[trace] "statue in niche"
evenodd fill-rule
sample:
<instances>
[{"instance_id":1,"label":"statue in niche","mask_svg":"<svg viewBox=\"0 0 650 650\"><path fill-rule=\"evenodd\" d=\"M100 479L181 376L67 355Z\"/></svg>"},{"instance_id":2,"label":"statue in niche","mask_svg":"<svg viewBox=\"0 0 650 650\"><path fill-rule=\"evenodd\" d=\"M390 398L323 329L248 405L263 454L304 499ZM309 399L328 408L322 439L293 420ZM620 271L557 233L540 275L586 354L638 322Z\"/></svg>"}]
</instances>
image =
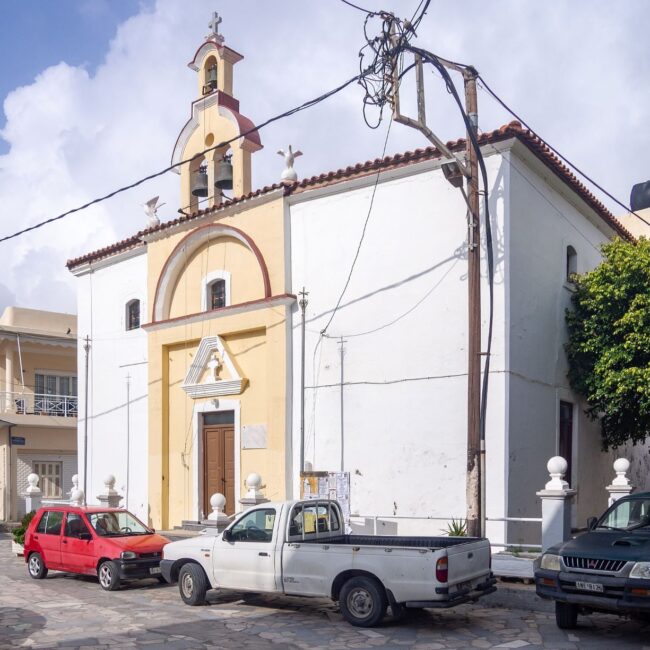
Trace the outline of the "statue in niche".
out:
<instances>
[{"instance_id":1,"label":"statue in niche","mask_svg":"<svg viewBox=\"0 0 650 650\"><path fill-rule=\"evenodd\" d=\"M207 364L208 372L206 379L206 383L210 383L220 381L222 377L219 377L219 371L223 364L219 358L217 350L210 357L210 359Z\"/></svg>"}]
</instances>

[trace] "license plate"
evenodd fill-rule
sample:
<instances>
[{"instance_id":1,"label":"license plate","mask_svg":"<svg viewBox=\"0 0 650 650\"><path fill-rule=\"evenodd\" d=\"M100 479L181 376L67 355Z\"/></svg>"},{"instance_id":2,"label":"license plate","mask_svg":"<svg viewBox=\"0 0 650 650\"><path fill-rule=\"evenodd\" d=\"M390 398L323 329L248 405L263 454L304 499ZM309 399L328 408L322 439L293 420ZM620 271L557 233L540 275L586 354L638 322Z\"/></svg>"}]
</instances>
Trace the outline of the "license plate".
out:
<instances>
[{"instance_id":1,"label":"license plate","mask_svg":"<svg viewBox=\"0 0 650 650\"><path fill-rule=\"evenodd\" d=\"M581 590L600 593L604 593L604 585L599 583L587 582L578 581L576 584L576 588Z\"/></svg>"},{"instance_id":2,"label":"license plate","mask_svg":"<svg viewBox=\"0 0 650 650\"><path fill-rule=\"evenodd\" d=\"M161 574L161 570L160 567L152 567L154 568L150 568L150 574L154 575L158 574Z\"/></svg>"}]
</instances>

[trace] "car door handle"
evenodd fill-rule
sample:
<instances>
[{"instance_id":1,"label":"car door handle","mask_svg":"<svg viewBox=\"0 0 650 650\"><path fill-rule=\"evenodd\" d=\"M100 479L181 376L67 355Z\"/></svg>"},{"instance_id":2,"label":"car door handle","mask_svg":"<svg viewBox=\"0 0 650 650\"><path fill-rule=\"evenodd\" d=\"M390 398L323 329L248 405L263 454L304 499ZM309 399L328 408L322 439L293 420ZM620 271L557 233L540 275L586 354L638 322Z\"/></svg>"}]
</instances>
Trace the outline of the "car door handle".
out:
<instances>
[{"instance_id":1,"label":"car door handle","mask_svg":"<svg viewBox=\"0 0 650 650\"><path fill-rule=\"evenodd\" d=\"M65 540L62 540L62 544L66 544L68 543L67 540L63 539Z\"/></svg>"},{"instance_id":2,"label":"car door handle","mask_svg":"<svg viewBox=\"0 0 650 650\"><path fill-rule=\"evenodd\" d=\"M270 555L266 552L259 552L258 555L260 556L267 557Z\"/></svg>"},{"instance_id":3,"label":"car door handle","mask_svg":"<svg viewBox=\"0 0 650 650\"><path fill-rule=\"evenodd\" d=\"M33 539L38 540L39 538L36 534L35 536L34 534Z\"/></svg>"}]
</instances>

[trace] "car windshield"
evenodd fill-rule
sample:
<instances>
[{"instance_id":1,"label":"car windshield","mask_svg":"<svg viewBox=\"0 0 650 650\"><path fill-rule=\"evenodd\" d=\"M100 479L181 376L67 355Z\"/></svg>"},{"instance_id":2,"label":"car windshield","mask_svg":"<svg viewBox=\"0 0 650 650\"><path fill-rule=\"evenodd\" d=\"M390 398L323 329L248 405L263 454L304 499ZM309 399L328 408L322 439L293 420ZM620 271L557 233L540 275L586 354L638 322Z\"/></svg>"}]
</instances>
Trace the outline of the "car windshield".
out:
<instances>
[{"instance_id":1,"label":"car windshield","mask_svg":"<svg viewBox=\"0 0 650 650\"><path fill-rule=\"evenodd\" d=\"M639 529L645 529L650 530L650 497L646 498L638 498L619 500L615 505L598 523L598 528L603 528L623 530L627 531Z\"/></svg>"},{"instance_id":2,"label":"car windshield","mask_svg":"<svg viewBox=\"0 0 650 650\"><path fill-rule=\"evenodd\" d=\"M127 536L149 534L152 532L130 513L126 511L89 512L88 518L92 526L98 535L103 536Z\"/></svg>"}]
</instances>

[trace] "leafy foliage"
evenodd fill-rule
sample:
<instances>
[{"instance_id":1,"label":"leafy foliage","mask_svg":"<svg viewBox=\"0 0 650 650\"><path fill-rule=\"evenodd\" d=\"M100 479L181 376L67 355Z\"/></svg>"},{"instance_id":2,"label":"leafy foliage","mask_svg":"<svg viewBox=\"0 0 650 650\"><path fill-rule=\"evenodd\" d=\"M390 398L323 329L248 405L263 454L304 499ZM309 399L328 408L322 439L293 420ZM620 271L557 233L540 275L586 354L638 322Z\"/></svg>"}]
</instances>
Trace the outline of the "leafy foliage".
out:
<instances>
[{"instance_id":1,"label":"leafy foliage","mask_svg":"<svg viewBox=\"0 0 650 650\"><path fill-rule=\"evenodd\" d=\"M17 544L24 545L24 540L25 534L29 524L35 515L35 511L31 511L22 518L20 527L17 528L12 531L13 539Z\"/></svg>"},{"instance_id":2,"label":"leafy foliage","mask_svg":"<svg viewBox=\"0 0 650 650\"><path fill-rule=\"evenodd\" d=\"M448 524L446 529L441 531L449 536L460 536L462 537L467 536L467 524L466 520L462 519L457 520L452 518Z\"/></svg>"},{"instance_id":3,"label":"leafy foliage","mask_svg":"<svg viewBox=\"0 0 650 650\"><path fill-rule=\"evenodd\" d=\"M572 298L572 309L567 311L566 317L569 333L569 341L566 347L570 367L569 378L572 387L586 398L589 405L588 414L601 422L602 444L604 449L615 448L629 441L642 443L650 434L650 241L642 237L636 244L618 240L603 246L604 262L591 272L575 277L576 290Z\"/></svg>"}]
</instances>

